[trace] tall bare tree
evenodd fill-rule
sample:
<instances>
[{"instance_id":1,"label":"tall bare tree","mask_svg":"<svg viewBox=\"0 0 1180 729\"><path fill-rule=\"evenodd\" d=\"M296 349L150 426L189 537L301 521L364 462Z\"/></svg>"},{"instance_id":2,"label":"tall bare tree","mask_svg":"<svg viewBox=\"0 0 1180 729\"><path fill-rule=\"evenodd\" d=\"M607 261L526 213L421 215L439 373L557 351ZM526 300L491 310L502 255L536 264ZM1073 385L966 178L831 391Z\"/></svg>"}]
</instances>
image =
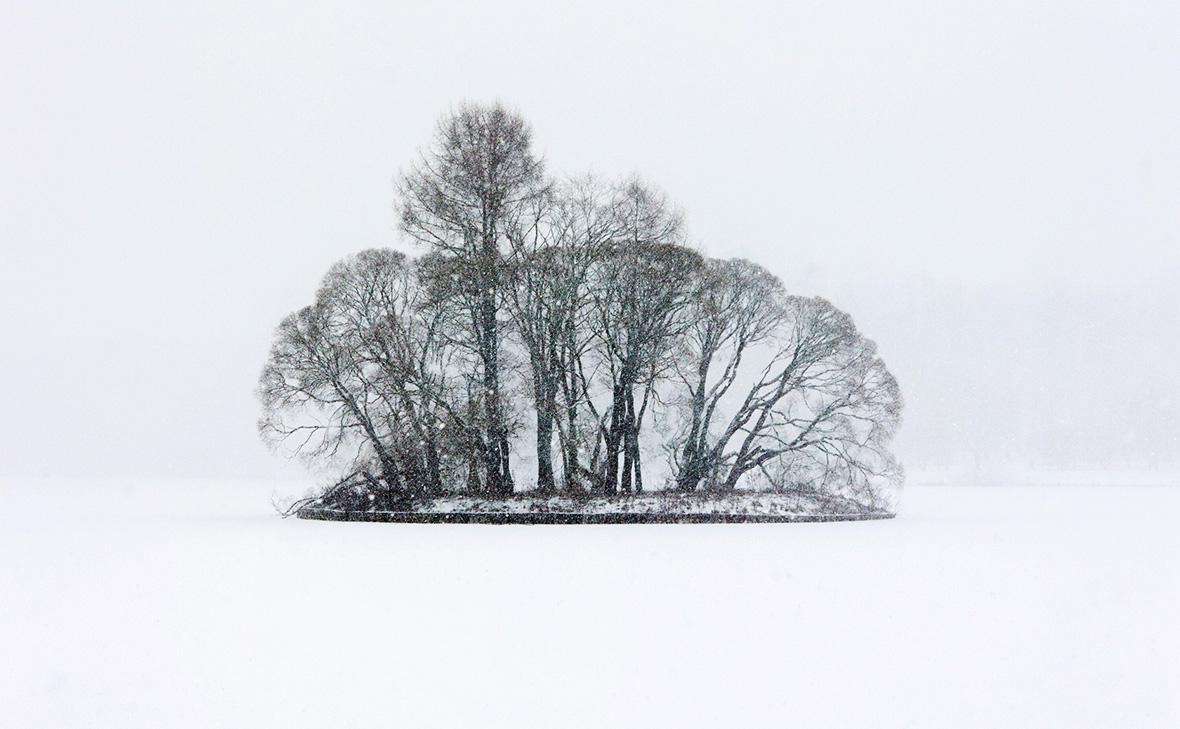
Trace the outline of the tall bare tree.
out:
<instances>
[{"instance_id":1,"label":"tall bare tree","mask_svg":"<svg viewBox=\"0 0 1180 729\"><path fill-rule=\"evenodd\" d=\"M590 324L605 363L611 387L611 399L603 432L605 454L600 467L601 488L609 493L643 490L639 434L657 378L666 373L675 342L687 326L685 314L696 272L703 263L699 254L681 245L682 217L665 196L634 179L621 187L614 210L618 220L616 235L597 266L592 291L594 312ZM636 407L636 388L640 388L640 404Z\"/></svg>"},{"instance_id":2,"label":"tall bare tree","mask_svg":"<svg viewBox=\"0 0 1180 729\"><path fill-rule=\"evenodd\" d=\"M584 397L575 367L588 345L584 327L590 270L602 257L618 227L618 220L612 213L607 189L591 177L568 181L554 188L551 194L538 199L531 215L520 216L508 235L513 251L507 267L510 283L505 287L507 307L512 316L513 328L526 353L536 418L537 486L543 493L555 490L556 482L552 457L553 436L555 429L561 442L564 481L568 487L576 489L580 480L578 451L579 441L578 408ZM558 407L558 393L563 394L563 408Z\"/></svg>"},{"instance_id":3,"label":"tall bare tree","mask_svg":"<svg viewBox=\"0 0 1180 729\"><path fill-rule=\"evenodd\" d=\"M481 399L484 409L484 457L486 488L492 493L505 494L513 490L501 368L501 334L499 325L506 233L515 220L535 209L538 198L546 194L542 160L532 152L532 128L517 114L497 103L492 105L465 105L440 120L433 145L423 153L417 165L400 177L398 206L403 230L414 239L445 255L457 258L476 293L477 307L470 325L482 375Z\"/></svg>"}]
</instances>

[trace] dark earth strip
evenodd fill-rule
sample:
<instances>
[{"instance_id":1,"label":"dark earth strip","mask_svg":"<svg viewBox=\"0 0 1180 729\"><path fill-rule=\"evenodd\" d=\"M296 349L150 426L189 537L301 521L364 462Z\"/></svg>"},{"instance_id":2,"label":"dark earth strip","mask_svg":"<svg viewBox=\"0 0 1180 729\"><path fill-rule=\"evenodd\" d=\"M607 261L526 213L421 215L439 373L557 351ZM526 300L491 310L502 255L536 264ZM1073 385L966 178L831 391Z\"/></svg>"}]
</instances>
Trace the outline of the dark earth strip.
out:
<instances>
[{"instance_id":1,"label":"dark earth strip","mask_svg":"<svg viewBox=\"0 0 1180 729\"><path fill-rule=\"evenodd\" d=\"M895 514L884 512L872 512L860 514L793 514L771 515L712 513L678 514L666 513L563 513L555 512L533 513L483 512L432 512L350 511L305 507L297 512L298 518L331 521L359 521L405 523L540 524L691 524L714 523L792 523L876 520L893 518Z\"/></svg>"}]
</instances>

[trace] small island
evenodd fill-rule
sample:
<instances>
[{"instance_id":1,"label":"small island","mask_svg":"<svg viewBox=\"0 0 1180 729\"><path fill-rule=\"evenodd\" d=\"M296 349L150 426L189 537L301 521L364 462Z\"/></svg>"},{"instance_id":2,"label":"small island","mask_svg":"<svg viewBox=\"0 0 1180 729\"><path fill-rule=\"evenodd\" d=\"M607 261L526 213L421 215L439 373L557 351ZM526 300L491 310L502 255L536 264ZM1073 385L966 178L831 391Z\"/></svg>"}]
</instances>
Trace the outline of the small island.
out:
<instances>
[{"instance_id":1,"label":"small island","mask_svg":"<svg viewBox=\"0 0 1180 729\"><path fill-rule=\"evenodd\" d=\"M801 492L743 492L721 495L710 493L658 492L634 495L599 496L539 495L521 494L504 498L457 494L394 502L382 501L366 489L341 486L324 495L300 501L293 512L301 518L331 521L369 521L415 523L564 524L789 522L846 521L893 518L892 512L872 508L843 497Z\"/></svg>"},{"instance_id":2,"label":"small island","mask_svg":"<svg viewBox=\"0 0 1180 729\"><path fill-rule=\"evenodd\" d=\"M551 178L532 146L532 130L520 115L499 104L462 106L441 118L433 144L398 179L396 204L402 233L423 252L415 258L390 248L364 250L330 267L311 303L281 321L259 382L260 434L271 447L332 475L324 487L280 510L303 518L352 521L522 523L779 522L875 519L891 517L903 470L888 448L902 415L902 395L871 340L860 333L849 315L822 298L791 295L776 276L755 261L707 258L687 233L682 212L664 193L636 176L608 182L592 176Z\"/></svg>"}]
</instances>

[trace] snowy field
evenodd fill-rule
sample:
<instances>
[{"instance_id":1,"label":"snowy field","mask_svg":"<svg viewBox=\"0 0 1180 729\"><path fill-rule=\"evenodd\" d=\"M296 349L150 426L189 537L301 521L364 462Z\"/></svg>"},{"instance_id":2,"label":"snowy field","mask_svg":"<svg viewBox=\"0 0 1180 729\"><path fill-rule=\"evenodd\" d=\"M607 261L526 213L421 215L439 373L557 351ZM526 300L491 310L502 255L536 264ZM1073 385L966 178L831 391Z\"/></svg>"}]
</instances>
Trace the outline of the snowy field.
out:
<instances>
[{"instance_id":1,"label":"snowy field","mask_svg":"<svg viewBox=\"0 0 1180 729\"><path fill-rule=\"evenodd\" d=\"M280 520L269 509L270 483L4 483L0 524L0 724L13 727L661 727L1180 727L1180 487L910 487L894 521L790 525L526 527L401 525Z\"/></svg>"}]
</instances>

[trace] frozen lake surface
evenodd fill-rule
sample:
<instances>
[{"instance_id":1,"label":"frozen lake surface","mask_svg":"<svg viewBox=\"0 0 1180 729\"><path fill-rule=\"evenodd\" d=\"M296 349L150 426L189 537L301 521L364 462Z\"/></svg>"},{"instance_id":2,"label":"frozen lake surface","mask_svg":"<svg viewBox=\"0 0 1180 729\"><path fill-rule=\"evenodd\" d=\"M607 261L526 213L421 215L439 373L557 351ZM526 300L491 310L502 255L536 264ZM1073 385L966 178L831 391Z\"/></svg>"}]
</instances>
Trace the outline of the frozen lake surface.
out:
<instances>
[{"instance_id":1,"label":"frozen lake surface","mask_svg":"<svg viewBox=\"0 0 1180 729\"><path fill-rule=\"evenodd\" d=\"M145 482L135 483L4 483L0 523L0 699L5 725L16 727L658 727L1180 727L1180 487L908 487L897 520L828 524L526 527L406 525L279 520L270 508L271 483Z\"/></svg>"}]
</instances>

